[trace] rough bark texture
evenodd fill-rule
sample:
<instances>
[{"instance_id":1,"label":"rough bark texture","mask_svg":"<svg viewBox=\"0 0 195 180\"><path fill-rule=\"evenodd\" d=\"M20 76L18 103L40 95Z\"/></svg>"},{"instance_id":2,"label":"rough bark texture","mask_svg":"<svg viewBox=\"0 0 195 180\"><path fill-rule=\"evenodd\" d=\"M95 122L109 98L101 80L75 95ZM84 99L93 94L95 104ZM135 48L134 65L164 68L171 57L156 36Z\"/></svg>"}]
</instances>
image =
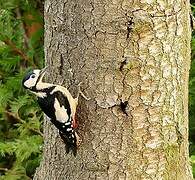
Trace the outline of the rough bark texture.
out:
<instances>
[{"instance_id":1,"label":"rough bark texture","mask_svg":"<svg viewBox=\"0 0 195 180\"><path fill-rule=\"evenodd\" d=\"M82 90L92 100L86 101L81 96L78 109L79 126L78 132L83 139L76 158L71 154L66 155L64 145L60 139L57 131L49 122L45 122L44 132L45 136L44 157L42 162L34 177L35 180L74 180L78 179L83 180L127 180L154 179L187 180L192 179L188 156L188 75L190 64L190 42L191 36L189 14L189 1L179 0L140 0L136 1L126 0L45 0L45 48L46 64L50 65L49 81L57 83L62 82L74 95L76 91L76 85L82 80Z\"/></svg>"}]
</instances>

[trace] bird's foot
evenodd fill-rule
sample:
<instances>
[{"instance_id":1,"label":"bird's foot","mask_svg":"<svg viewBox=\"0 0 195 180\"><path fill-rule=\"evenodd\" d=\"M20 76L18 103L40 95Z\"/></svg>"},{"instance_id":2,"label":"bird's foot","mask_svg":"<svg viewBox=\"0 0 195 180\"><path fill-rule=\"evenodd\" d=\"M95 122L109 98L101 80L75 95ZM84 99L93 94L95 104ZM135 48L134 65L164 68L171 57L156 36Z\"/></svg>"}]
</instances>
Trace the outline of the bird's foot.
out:
<instances>
[{"instance_id":1,"label":"bird's foot","mask_svg":"<svg viewBox=\"0 0 195 180\"><path fill-rule=\"evenodd\" d=\"M77 98L78 100L80 94L84 99L88 101L88 100L92 99L87 97L86 97L83 92L82 92L80 87L82 83L81 81L78 85L78 91L76 99Z\"/></svg>"}]
</instances>

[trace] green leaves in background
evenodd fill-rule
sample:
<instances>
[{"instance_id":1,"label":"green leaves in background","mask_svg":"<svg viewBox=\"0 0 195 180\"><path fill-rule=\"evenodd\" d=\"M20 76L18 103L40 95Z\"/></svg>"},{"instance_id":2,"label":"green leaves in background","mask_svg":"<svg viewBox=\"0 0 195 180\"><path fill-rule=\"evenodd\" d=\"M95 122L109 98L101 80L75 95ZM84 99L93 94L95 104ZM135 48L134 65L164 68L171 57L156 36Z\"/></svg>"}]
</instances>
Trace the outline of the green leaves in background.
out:
<instances>
[{"instance_id":1,"label":"green leaves in background","mask_svg":"<svg viewBox=\"0 0 195 180\"><path fill-rule=\"evenodd\" d=\"M21 82L27 70L31 68L39 68L43 67L44 60L43 49L43 20L42 11L43 5L41 1L31 0L0 0L0 179L7 180L23 180L32 178L36 168L40 163L42 152L42 144L43 142L41 128L42 130L42 114L38 106L34 97L25 91L21 85Z\"/></svg>"},{"instance_id":2,"label":"green leaves in background","mask_svg":"<svg viewBox=\"0 0 195 180\"><path fill-rule=\"evenodd\" d=\"M193 175L195 178L195 32L193 32L192 35L192 40L191 44L192 52L191 67L190 71L189 84L189 133L190 149L189 147L190 153L190 158L192 166L193 171ZM192 7L191 5L193 15L195 15L195 1L191 1Z\"/></svg>"}]
</instances>

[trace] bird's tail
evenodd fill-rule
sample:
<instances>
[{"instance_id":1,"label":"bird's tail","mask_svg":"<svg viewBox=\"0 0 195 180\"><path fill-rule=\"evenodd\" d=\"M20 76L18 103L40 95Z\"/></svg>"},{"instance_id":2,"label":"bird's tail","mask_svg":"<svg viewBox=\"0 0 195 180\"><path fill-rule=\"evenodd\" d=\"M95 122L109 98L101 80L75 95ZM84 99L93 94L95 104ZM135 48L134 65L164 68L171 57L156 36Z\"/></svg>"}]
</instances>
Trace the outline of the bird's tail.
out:
<instances>
[{"instance_id":1,"label":"bird's tail","mask_svg":"<svg viewBox=\"0 0 195 180\"><path fill-rule=\"evenodd\" d=\"M60 132L60 135L62 139L66 145L66 151L67 155L70 151L72 151L74 156L78 155L77 154L77 143L76 132L70 133L72 134L68 134L68 135L62 132Z\"/></svg>"},{"instance_id":2,"label":"bird's tail","mask_svg":"<svg viewBox=\"0 0 195 180\"><path fill-rule=\"evenodd\" d=\"M66 144L66 152L67 154L72 150L74 156L78 155L77 154L77 145L74 144L67 141Z\"/></svg>"}]
</instances>

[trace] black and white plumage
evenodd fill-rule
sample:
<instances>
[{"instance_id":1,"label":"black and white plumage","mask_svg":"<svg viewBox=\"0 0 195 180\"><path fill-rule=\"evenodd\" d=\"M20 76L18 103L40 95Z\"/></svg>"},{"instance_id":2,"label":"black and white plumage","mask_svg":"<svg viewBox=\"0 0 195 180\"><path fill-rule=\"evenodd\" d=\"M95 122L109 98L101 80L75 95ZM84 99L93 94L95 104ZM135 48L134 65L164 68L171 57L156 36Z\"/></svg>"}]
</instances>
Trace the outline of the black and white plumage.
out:
<instances>
[{"instance_id":1,"label":"black and white plumage","mask_svg":"<svg viewBox=\"0 0 195 180\"><path fill-rule=\"evenodd\" d=\"M28 89L38 97L38 103L40 107L43 111L50 119L52 123L56 126L63 141L65 142L66 146L66 151L68 154L71 149L73 153L76 157L77 150L78 136L75 131L75 124L76 124L75 120L76 108L78 104L78 96L77 98L73 98L69 91L64 87L57 85L52 84L43 82L42 80L45 74L46 70L46 68L40 70L37 69L30 72L25 76L22 82L24 88Z\"/></svg>"}]
</instances>

